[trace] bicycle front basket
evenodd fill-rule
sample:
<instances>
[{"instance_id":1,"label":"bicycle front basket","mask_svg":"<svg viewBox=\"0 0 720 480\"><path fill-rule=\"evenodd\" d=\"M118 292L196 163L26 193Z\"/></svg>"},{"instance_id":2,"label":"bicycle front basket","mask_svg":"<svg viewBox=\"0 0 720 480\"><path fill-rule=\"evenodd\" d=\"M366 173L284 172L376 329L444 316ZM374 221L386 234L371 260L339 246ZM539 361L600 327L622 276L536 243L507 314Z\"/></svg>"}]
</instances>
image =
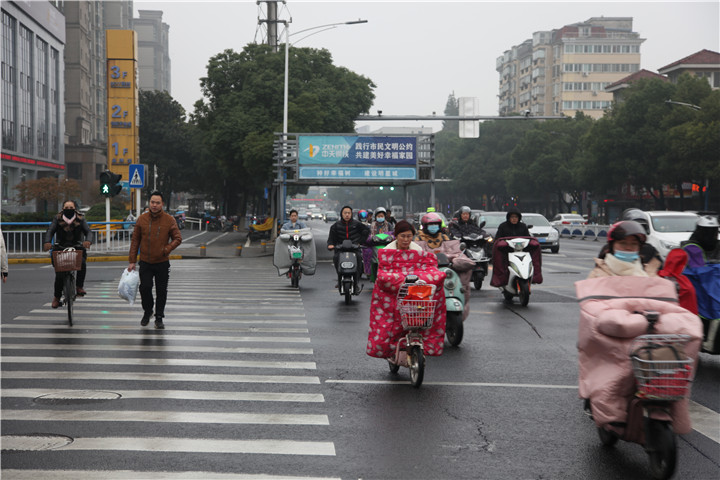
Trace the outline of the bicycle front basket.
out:
<instances>
[{"instance_id":1,"label":"bicycle front basket","mask_svg":"<svg viewBox=\"0 0 720 480\"><path fill-rule=\"evenodd\" d=\"M82 269L83 250L70 250L58 251L60 250L52 252L54 267L56 272L78 271Z\"/></svg>"}]
</instances>

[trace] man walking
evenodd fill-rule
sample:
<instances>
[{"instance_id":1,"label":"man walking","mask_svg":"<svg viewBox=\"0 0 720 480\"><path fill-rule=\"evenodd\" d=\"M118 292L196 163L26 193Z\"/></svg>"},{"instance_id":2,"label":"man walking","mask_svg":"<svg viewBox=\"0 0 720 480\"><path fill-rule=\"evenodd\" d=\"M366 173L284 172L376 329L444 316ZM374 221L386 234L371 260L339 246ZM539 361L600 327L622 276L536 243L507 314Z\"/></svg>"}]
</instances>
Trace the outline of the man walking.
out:
<instances>
[{"instance_id":1,"label":"man walking","mask_svg":"<svg viewBox=\"0 0 720 480\"><path fill-rule=\"evenodd\" d=\"M175 219L163 210L164 197L160 191L154 191L150 193L149 210L138 217L135 226L130 247L128 272L134 270L138 252L140 250L139 274L140 278L140 290L144 314L141 321L141 326L146 326L153 314L153 307L155 306L155 329L164 329L164 310L167 299L167 292L170 270L169 253L181 244L182 238ZM152 293L153 281L155 285L157 304L155 305Z\"/></svg>"}]
</instances>

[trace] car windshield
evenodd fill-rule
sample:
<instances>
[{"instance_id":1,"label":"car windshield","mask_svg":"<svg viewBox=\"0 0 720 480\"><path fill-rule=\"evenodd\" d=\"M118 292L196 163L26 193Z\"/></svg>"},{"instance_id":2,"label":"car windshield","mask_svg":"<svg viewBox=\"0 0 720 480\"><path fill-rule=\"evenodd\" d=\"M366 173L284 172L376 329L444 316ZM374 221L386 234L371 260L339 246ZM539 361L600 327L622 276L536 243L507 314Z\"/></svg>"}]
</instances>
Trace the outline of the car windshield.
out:
<instances>
[{"instance_id":1,"label":"car windshield","mask_svg":"<svg viewBox=\"0 0 720 480\"><path fill-rule=\"evenodd\" d=\"M485 228L497 228L500 224L506 220L506 213L502 212L496 213L489 213L485 212L478 219L478 224L485 220Z\"/></svg>"},{"instance_id":2,"label":"car windshield","mask_svg":"<svg viewBox=\"0 0 720 480\"><path fill-rule=\"evenodd\" d=\"M524 214L522 218L523 222L529 225L538 226L551 226L547 219L543 216L539 214Z\"/></svg>"},{"instance_id":3,"label":"car windshield","mask_svg":"<svg viewBox=\"0 0 720 480\"><path fill-rule=\"evenodd\" d=\"M693 232L695 229L697 221L697 216L683 215L664 215L660 216L652 216L652 224L654 229L659 232Z\"/></svg>"}]
</instances>

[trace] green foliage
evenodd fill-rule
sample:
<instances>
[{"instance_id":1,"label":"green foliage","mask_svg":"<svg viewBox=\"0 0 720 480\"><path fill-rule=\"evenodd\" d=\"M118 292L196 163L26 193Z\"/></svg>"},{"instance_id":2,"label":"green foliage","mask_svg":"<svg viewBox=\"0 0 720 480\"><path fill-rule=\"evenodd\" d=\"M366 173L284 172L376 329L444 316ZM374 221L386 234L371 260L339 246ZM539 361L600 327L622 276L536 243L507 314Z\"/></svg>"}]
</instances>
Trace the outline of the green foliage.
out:
<instances>
[{"instance_id":1,"label":"green foliage","mask_svg":"<svg viewBox=\"0 0 720 480\"><path fill-rule=\"evenodd\" d=\"M273 133L282 132L284 87L284 53L275 53L269 45L249 44L240 52L226 50L209 60L206 77L200 80L205 101L196 103L193 119L202 135L203 147L202 157L211 158L215 165L209 176L213 176L219 194L231 203L240 195L247 197L261 194L262 190L269 185L273 177L273 143L276 137ZM372 105L374 84L368 79L345 68L334 66L330 52L324 49L296 48L291 47L289 53L288 114L288 132L332 133L353 132L355 119L360 113L366 113Z\"/></svg>"},{"instance_id":2,"label":"green foliage","mask_svg":"<svg viewBox=\"0 0 720 480\"><path fill-rule=\"evenodd\" d=\"M85 215L86 221L106 221L106 209L105 202L101 202L93 205ZM116 220L125 219L129 213L122 202L116 201L111 202L110 218Z\"/></svg>"}]
</instances>

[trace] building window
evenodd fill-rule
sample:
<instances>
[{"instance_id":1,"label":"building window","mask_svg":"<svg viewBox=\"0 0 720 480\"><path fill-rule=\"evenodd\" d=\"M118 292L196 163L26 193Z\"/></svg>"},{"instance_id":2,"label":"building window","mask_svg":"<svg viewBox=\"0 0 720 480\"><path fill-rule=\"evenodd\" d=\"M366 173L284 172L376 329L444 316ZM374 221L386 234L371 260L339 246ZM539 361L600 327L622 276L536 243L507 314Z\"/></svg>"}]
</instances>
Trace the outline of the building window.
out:
<instances>
[{"instance_id":1,"label":"building window","mask_svg":"<svg viewBox=\"0 0 720 480\"><path fill-rule=\"evenodd\" d=\"M66 163L67 171L67 178L78 180L82 180L82 163Z\"/></svg>"}]
</instances>

